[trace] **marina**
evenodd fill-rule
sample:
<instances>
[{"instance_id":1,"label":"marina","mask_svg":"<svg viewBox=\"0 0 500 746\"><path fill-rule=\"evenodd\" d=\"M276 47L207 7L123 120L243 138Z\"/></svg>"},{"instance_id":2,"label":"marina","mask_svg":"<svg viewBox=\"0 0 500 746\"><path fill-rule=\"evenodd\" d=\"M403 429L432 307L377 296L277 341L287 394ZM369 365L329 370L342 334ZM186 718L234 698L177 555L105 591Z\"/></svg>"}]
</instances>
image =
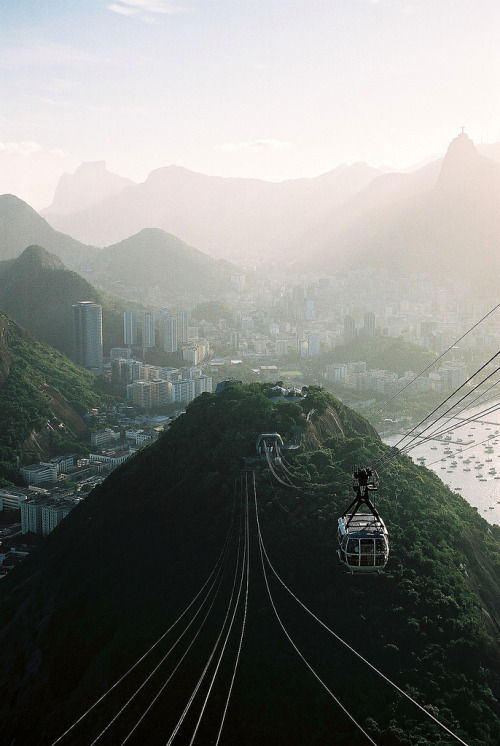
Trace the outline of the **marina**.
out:
<instances>
[{"instance_id":1,"label":"marina","mask_svg":"<svg viewBox=\"0 0 500 746\"><path fill-rule=\"evenodd\" d=\"M452 428L444 435L434 438L421 438L421 442L412 443L412 449L408 454L414 462L435 472L443 482L469 502L490 523L500 525L500 411L489 413L484 420L478 419L471 425L471 418L478 415L488 407L500 405L500 400L466 410L468 416L446 420L446 427ZM390 446L400 442L402 434L383 439ZM407 441L402 441L398 447L402 448L416 434L412 433Z\"/></svg>"}]
</instances>

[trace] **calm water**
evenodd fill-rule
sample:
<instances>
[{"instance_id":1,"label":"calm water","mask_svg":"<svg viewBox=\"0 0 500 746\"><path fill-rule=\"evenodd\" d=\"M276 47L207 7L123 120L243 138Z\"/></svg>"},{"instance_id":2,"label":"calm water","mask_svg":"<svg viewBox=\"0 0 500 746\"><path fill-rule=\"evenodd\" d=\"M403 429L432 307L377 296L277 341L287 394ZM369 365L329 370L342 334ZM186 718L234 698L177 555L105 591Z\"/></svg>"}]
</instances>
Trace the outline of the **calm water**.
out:
<instances>
[{"instance_id":1,"label":"calm water","mask_svg":"<svg viewBox=\"0 0 500 746\"><path fill-rule=\"evenodd\" d=\"M490 523L500 524L500 411L483 415L477 421L464 423L464 418L469 420L489 407L500 405L500 400L478 406L464 412L456 419L444 422L442 429L453 426L453 430L429 440L416 444L408 454L415 463L424 465L435 472L445 484L462 496ZM394 445L400 441L402 434L383 438L388 445ZM403 441L399 445L400 450L408 441ZM425 435L429 435L434 426Z\"/></svg>"}]
</instances>

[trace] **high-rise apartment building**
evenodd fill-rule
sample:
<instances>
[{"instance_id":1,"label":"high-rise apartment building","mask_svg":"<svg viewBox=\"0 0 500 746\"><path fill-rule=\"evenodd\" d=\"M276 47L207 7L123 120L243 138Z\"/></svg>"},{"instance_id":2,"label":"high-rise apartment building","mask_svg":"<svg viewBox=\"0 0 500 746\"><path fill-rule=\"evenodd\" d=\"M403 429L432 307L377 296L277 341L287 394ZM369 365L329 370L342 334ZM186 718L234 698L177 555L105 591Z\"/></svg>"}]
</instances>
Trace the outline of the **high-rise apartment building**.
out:
<instances>
[{"instance_id":1,"label":"high-rise apartment building","mask_svg":"<svg viewBox=\"0 0 500 746\"><path fill-rule=\"evenodd\" d=\"M134 405L148 410L151 409L152 403L151 382L143 380L138 380L126 386L127 398Z\"/></svg>"},{"instance_id":2,"label":"high-rise apartment building","mask_svg":"<svg viewBox=\"0 0 500 746\"><path fill-rule=\"evenodd\" d=\"M138 337L137 332L137 315L135 310L131 309L127 309L124 313L124 344L130 346L138 345L137 344Z\"/></svg>"},{"instance_id":3,"label":"high-rise apartment building","mask_svg":"<svg viewBox=\"0 0 500 746\"><path fill-rule=\"evenodd\" d=\"M365 312L363 319L363 327L364 333L368 336L373 337L375 334L375 330L376 318L374 312Z\"/></svg>"},{"instance_id":4,"label":"high-rise apartment building","mask_svg":"<svg viewBox=\"0 0 500 746\"><path fill-rule=\"evenodd\" d=\"M189 323L188 312L185 310L180 310L177 315L177 329L178 345L181 346L187 343L188 339L188 321Z\"/></svg>"},{"instance_id":5,"label":"high-rise apartment building","mask_svg":"<svg viewBox=\"0 0 500 746\"><path fill-rule=\"evenodd\" d=\"M356 336L356 328L354 318L348 314L344 318L344 342L348 342L354 340Z\"/></svg>"},{"instance_id":6,"label":"high-rise apartment building","mask_svg":"<svg viewBox=\"0 0 500 746\"><path fill-rule=\"evenodd\" d=\"M153 313L149 312L142 313L142 348L150 348L155 347L156 343L155 334L155 318Z\"/></svg>"},{"instance_id":7,"label":"high-rise apartment building","mask_svg":"<svg viewBox=\"0 0 500 746\"><path fill-rule=\"evenodd\" d=\"M178 329L177 319L173 316L165 314L161 316L160 325L163 349L168 353L172 353L178 351L178 336L177 327Z\"/></svg>"},{"instance_id":8,"label":"high-rise apartment building","mask_svg":"<svg viewBox=\"0 0 500 746\"><path fill-rule=\"evenodd\" d=\"M72 306L73 316L73 338L74 358L77 363L97 374L102 373L103 361L102 306L91 301L81 301Z\"/></svg>"}]
</instances>

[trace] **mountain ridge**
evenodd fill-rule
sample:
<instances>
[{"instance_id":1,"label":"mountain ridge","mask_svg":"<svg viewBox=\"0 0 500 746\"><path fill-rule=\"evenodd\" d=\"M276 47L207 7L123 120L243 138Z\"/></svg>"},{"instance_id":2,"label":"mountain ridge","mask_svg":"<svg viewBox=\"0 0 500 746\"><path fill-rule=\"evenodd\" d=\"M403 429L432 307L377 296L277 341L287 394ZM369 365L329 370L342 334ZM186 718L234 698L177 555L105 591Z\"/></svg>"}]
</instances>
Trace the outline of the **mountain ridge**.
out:
<instances>
[{"instance_id":1,"label":"mountain ridge","mask_svg":"<svg viewBox=\"0 0 500 746\"><path fill-rule=\"evenodd\" d=\"M307 253L308 268L330 274L339 268L348 269L357 264L379 266L384 262L396 272L434 274L441 279L449 273L478 282L483 276L492 284L499 281L500 227L498 218L500 199L498 155L494 145L476 147L464 132L453 139L445 155L409 172L382 173L362 163L339 167L318 177L274 183L250 179L227 179L198 174L178 166L161 167L151 172L144 183L129 188L91 209L65 216L57 226L81 237L86 230L96 232L86 238L102 242L107 232L127 235L146 227L161 228L209 254L248 263L267 260L271 254L274 260L300 269L302 256Z\"/></svg>"},{"instance_id":2,"label":"mountain ridge","mask_svg":"<svg viewBox=\"0 0 500 746\"><path fill-rule=\"evenodd\" d=\"M99 277L101 282L109 282L124 281L133 286L141 286L145 289L156 286L169 295L186 299L190 296L206 295L212 297L217 297L231 290L231 274L242 273L242 269L225 260L213 258L175 236L157 228L144 228L139 232L113 245L103 248L93 264L93 274Z\"/></svg>"},{"instance_id":3,"label":"mountain ridge","mask_svg":"<svg viewBox=\"0 0 500 746\"><path fill-rule=\"evenodd\" d=\"M51 214L62 215L71 213L76 209L92 206L106 198L119 193L128 186L133 186L135 182L131 180L108 171L104 161L82 163L72 175L66 173L61 176L56 188L52 205L39 213L45 218Z\"/></svg>"},{"instance_id":4,"label":"mountain ridge","mask_svg":"<svg viewBox=\"0 0 500 746\"><path fill-rule=\"evenodd\" d=\"M81 266L98 251L95 247L83 244L70 236L59 232L52 228L47 221L25 202L14 195L0 195L0 261L17 258L29 245L40 245L45 247L48 251L57 255L64 261L72 264L73 269Z\"/></svg>"},{"instance_id":5,"label":"mountain ridge","mask_svg":"<svg viewBox=\"0 0 500 746\"><path fill-rule=\"evenodd\" d=\"M305 214L311 218L328 210L333 202L338 203L368 184L379 172L365 164L355 164L351 166L341 166L323 175L309 179L298 179L275 183L256 179L226 178L196 173L179 166L160 167L149 174L145 182L106 200L97 207L59 218L51 217L54 226L102 246L122 240L146 227L160 228L213 255L240 261L247 250L255 250L256 242L262 244L262 251L269 251L276 247L276 237L285 232L279 243L286 244L296 231L296 217ZM256 224L256 215L260 216Z\"/></svg>"},{"instance_id":6,"label":"mountain ridge","mask_svg":"<svg viewBox=\"0 0 500 746\"><path fill-rule=\"evenodd\" d=\"M317 227L317 249L309 258L314 267L329 272L334 265L349 268L360 266L391 267L393 271L409 274L426 273L440 279L451 275L494 288L500 279L500 164L479 155L468 135L460 134L451 144L436 176L435 163L425 168L435 177L434 185L408 193L401 190L396 199L384 198L358 209L355 197L339 219L334 213L328 223ZM380 178L372 187L381 183Z\"/></svg>"}]
</instances>

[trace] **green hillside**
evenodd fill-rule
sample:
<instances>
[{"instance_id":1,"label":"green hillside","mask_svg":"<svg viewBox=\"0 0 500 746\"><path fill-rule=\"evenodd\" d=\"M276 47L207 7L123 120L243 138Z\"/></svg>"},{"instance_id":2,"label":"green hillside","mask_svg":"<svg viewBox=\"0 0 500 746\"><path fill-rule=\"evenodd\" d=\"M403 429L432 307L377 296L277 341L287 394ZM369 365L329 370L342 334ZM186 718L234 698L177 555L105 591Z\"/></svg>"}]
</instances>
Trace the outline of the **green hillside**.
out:
<instances>
[{"instance_id":1,"label":"green hillside","mask_svg":"<svg viewBox=\"0 0 500 746\"><path fill-rule=\"evenodd\" d=\"M123 345L123 312L126 306L124 302L107 296L97 289L75 272L68 270L58 257L48 252L40 246L29 246L17 259L0 263L0 307L35 336L71 358L73 354L72 327L72 305L82 300L93 300L103 306L103 333L105 354L113 347Z\"/></svg>"},{"instance_id":2,"label":"green hillside","mask_svg":"<svg viewBox=\"0 0 500 746\"><path fill-rule=\"evenodd\" d=\"M85 265L99 250L95 247L83 244L69 236L55 230L32 208L22 200L11 194L0 195L0 260L7 260L18 257L29 245L43 245L49 251L61 257L63 261L75 268Z\"/></svg>"},{"instance_id":3,"label":"green hillside","mask_svg":"<svg viewBox=\"0 0 500 746\"><path fill-rule=\"evenodd\" d=\"M242 271L228 261L214 259L165 231L153 228L145 228L138 233L116 244L105 248L100 252L96 270L103 283L123 281L134 286L147 287L159 286L164 292L177 294L181 288L182 293L217 297L231 288L230 275Z\"/></svg>"},{"instance_id":4,"label":"green hillside","mask_svg":"<svg viewBox=\"0 0 500 746\"><path fill-rule=\"evenodd\" d=\"M62 354L37 340L7 316L0 314L0 370L4 373L0 379L0 481L18 481L18 469L25 457L30 462L28 439L33 433L44 431L48 432L48 445L53 447L55 453L64 441L70 451L85 428L81 416L93 406L98 405L103 395L93 374L74 364Z\"/></svg>"},{"instance_id":5,"label":"green hillside","mask_svg":"<svg viewBox=\"0 0 500 746\"><path fill-rule=\"evenodd\" d=\"M382 472L377 505L390 531L391 553L386 574L369 577L343 575L336 560L336 521L351 499L350 466L373 463L387 449L368 423L325 392L314 388L300 401L270 401L270 386L252 384L198 397L158 440L109 476L47 539L41 548L3 581L0 609L0 708L5 742L17 746L51 744L164 634L150 657L142 662L60 742L90 745L101 733L100 744L121 744L145 713L127 743L166 744L220 636L228 630L231 589L240 602L210 697L208 688L221 647L176 739L188 744L205 701L197 743L215 743L238 651L244 612L245 625L238 665L220 744L335 744L354 746L368 742L294 651L275 616L265 585L254 505L256 499L263 542L273 567L289 588L326 625L467 744L494 746L500 741L500 529L488 525L460 496L448 490L434 474L399 455ZM268 567L268 583L283 625L312 667L375 744L450 744L456 742L326 631L289 596ZM290 441L300 426L302 447L286 453L286 467L300 491L276 482L268 468L242 471L243 458L254 456L258 433L278 431ZM133 701L108 729L103 730L133 694ZM241 569L248 564L248 590ZM210 575L218 565L227 572ZM159 672L151 672L164 656Z\"/></svg>"}]
</instances>

